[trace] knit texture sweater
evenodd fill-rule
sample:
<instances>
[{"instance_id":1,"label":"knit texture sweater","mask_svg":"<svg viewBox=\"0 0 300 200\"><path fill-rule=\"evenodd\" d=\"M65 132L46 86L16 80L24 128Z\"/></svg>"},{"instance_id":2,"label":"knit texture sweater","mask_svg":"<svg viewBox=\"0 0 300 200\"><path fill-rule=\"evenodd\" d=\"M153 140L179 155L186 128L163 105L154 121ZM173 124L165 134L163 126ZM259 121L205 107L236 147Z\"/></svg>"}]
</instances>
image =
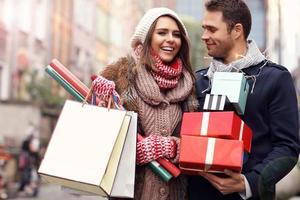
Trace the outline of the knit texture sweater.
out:
<instances>
[{"instance_id":1,"label":"knit texture sweater","mask_svg":"<svg viewBox=\"0 0 300 200\"><path fill-rule=\"evenodd\" d=\"M110 80L113 80L116 84L116 90L120 95L126 109L138 112L138 128L143 136L148 136L152 134L169 137L173 137L177 143L178 151L180 142L178 129L182 117L183 107L193 110L197 107L194 95L191 95L193 90L193 83L191 75L184 68L181 77L176 88L162 92L159 88L156 82L149 71L143 65L137 69L131 57L121 59L112 65L109 66L100 74ZM186 193L187 181L184 175L172 180L168 184L163 181L146 166L137 166L136 170L135 191L135 199L142 200L180 200L187 199ZM176 157L172 162L178 163L178 152Z\"/></svg>"}]
</instances>

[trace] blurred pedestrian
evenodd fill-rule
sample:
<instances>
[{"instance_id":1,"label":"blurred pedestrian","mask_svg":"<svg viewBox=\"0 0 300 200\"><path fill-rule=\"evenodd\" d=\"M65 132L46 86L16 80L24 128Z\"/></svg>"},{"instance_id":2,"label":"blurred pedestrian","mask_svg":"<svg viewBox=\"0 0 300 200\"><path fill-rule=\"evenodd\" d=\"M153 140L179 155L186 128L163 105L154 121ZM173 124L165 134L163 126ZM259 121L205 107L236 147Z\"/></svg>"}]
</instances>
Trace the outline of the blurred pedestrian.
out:
<instances>
[{"instance_id":1,"label":"blurred pedestrian","mask_svg":"<svg viewBox=\"0 0 300 200\"><path fill-rule=\"evenodd\" d=\"M211 173L201 173L201 176L191 176L189 184L190 199L212 200L231 199L229 200L251 199L255 200L262 199L275 199L275 184L293 169L298 160L299 148L299 134L297 100L292 78L287 69L266 59L264 55L260 52L254 40L247 39L251 29L251 14L249 8L243 0L208 0L205 5L206 11L202 22L203 32L202 39L205 43L207 47L208 53L212 58L209 68L198 71L196 75L197 79L196 83L197 93L199 104L203 106L205 94L211 91L211 84L215 72L239 72L245 75L250 86L250 91L248 97L244 115L240 116L243 120L253 131L252 148L248 160L243 166L242 173L237 173L225 170L226 178L217 176Z\"/></svg>"},{"instance_id":2,"label":"blurred pedestrian","mask_svg":"<svg viewBox=\"0 0 300 200\"><path fill-rule=\"evenodd\" d=\"M37 173L37 169L39 165L40 159L39 149L40 149L39 131L37 127L32 123L30 123L28 128L26 131L24 140L22 141L21 150L19 157L19 169L21 173L20 185L19 186L19 191L25 193L25 195L34 197L38 195L39 183L39 177Z\"/></svg>"},{"instance_id":3,"label":"blurred pedestrian","mask_svg":"<svg viewBox=\"0 0 300 200\"><path fill-rule=\"evenodd\" d=\"M7 187L8 181L7 174L7 170L6 166L8 161L12 159L12 156L5 150L5 146L3 137L1 135L0 137L0 199L6 199L8 198Z\"/></svg>"}]
</instances>

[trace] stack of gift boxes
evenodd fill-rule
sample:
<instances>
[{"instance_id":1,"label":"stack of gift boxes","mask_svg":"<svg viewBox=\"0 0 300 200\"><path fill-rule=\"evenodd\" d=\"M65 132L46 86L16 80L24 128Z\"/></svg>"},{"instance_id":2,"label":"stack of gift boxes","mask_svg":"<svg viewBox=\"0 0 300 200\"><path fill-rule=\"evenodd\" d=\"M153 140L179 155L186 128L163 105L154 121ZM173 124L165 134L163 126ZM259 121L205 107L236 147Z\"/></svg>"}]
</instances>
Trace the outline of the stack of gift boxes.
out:
<instances>
[{"instance_id":1,"label":"stack of gift boxes","mask_svg":"<svg viewBox=\"0 0 300 200\"><path fill-rule=\"evenodd\" d=\"M244 155L249 154L251 149L252 131L243 121L238 115L243 115L249 90L249 86L244 75L236 72L215 72L212 84L211 93L206 95L203 108L204 112L196 112L184 113L181 129L181 138L179 164L182 172L189 174L196 174L200 171L215 172L222 172L227 169L241 173L243 163Z\"/></svg>"}]
</instances>

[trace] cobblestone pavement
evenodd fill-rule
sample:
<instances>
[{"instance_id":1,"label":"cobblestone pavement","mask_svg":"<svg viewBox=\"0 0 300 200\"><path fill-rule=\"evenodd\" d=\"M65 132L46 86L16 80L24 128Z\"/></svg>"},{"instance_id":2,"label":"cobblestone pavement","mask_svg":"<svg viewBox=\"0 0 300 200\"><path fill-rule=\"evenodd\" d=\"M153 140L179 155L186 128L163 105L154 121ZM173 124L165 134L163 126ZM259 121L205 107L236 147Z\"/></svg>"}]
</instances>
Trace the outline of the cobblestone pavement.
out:
<instances>
[{"instance_id":1,"label":"cobblestone pavement","mask_svg":"<svg viewBox=\"0 0 300 200\"><path fill-rule=\"evenodd\" d=\"M102 197L96 196L75 196L67 193L61 190L60 186L55 185L46 183L43 183L40 188L39 194L38 197L33 198L25 197L21 197L23 195L18 195L19 197L14 197L10 199L19 200L107 200L107 199Z\"/></svg>"},{"instance_id":2,"label":"cobblestone pavement","mask_svg":"<svg viewBox=\"0 0 300 200\"><path fill-rule=\"evenodd\" d=\"M40 191L38 197L34 198L24 197L13 197L9 199L18 200L107 200L107 199L102 197L96 196L75 196L67 193L61 190L60 186L55 185L46 183L43 183L40 188ZM300 200L300 197L292 197L294 198L290 198L289 200Z\"/></svg>"}]
</instances>

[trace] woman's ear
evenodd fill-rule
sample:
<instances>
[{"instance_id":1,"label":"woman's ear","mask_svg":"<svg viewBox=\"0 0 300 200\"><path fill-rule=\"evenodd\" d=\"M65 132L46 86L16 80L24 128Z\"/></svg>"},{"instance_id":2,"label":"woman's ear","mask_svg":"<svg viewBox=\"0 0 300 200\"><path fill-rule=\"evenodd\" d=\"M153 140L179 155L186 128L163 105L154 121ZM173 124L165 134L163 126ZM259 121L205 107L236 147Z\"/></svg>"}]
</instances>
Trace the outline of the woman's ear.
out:
<instances>
[{"instance_id":1,"label":"woman's ear","mask_svg":"<svg viewBox=\"0 0 300 200\"><path fill-rule=\"evenodd\" d=\"M243 37L243 33L244 29L243 30L243 25L239 23L235 24L235 25L232 31L232 32L234 39L238 39L239 37Z\"/></svg>"}]
</instances>

